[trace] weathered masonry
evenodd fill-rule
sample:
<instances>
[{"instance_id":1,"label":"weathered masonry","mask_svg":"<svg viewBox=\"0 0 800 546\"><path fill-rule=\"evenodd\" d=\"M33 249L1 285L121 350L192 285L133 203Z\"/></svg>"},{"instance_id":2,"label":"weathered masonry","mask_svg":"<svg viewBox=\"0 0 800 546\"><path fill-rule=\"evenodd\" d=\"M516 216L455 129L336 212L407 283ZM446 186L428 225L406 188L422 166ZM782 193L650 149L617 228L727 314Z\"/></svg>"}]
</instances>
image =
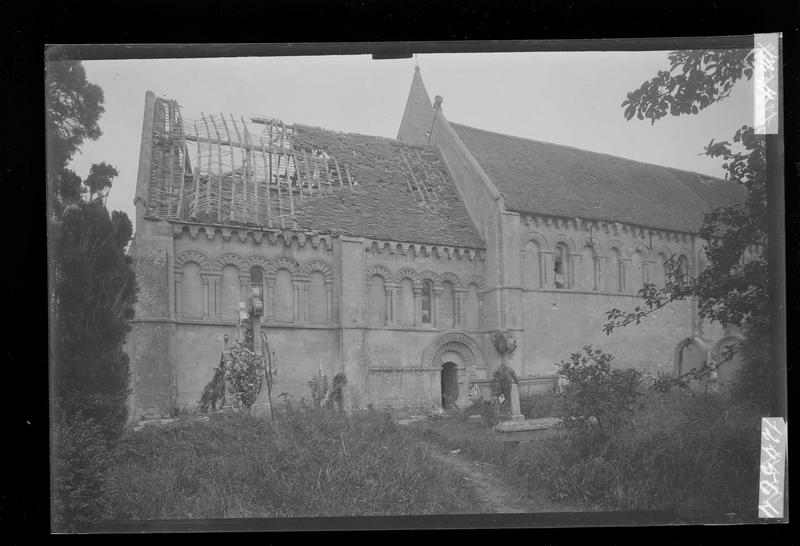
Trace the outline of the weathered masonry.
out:
<instances>
[{"instance_id":1,"label":"weathered masonry","mask_svg":"<svg viewBox=\"0 0 800 546\"><path fill-rule=\"evenodd\" d=\"M193 407L218 361L225 334L234 335L239 302L246 299L251 286L260 286L265 297L262 325L282 363L278 391L307 397L307 381L322 367L330 375L345 371L352 405L416 409L466 402L470 385L487 380L498 364L488 337L493 330L511 329L520 344L510 363L529 385L548 386L557 362L587 343L614 353L617 364L642 367L654 373L689 369L740 340L735 333L701 323L694 302L676 303L636 327L605 336L602 330L606 309L634 307L642 283L664 284L664 260L677 254L687 275L703 268L702 243L695 235L707 207L738 202L744 196L738 187L718 179L566 147L493 133L448 122L439 96L432 105L417 68L397 139L342 133L263 118L216 113L184 117L177 101L146 95L136 197L136 231L131 249L141 290L128 347L133 375L132 418L165 416L176 408Z\"/></svg>"}]
</instances>

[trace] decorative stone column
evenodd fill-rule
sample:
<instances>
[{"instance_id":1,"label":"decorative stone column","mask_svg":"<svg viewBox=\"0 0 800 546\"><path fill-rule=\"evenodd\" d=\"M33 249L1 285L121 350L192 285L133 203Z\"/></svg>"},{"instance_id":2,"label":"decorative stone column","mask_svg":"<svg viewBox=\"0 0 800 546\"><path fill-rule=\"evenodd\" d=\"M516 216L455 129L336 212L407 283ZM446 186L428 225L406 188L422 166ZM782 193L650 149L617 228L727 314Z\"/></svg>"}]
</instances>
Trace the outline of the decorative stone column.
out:
<instances>
[{"instance_id":1,"label":"decorative stone column","mask_svg":"<svg viewBox=\"0 0 800 546\"><path fill-rule=\"evenodd\" d=\"M181 295L182 277L183 275L181 271L175 271L174 274L175 298L174 299L175 303L174 316L180 318L183 316L182 312Z\"/></svg>"},{"instance_id":2,"label":"decorative stone column","mask_svg":"<svg viewBox=\"0 0 800 546\"><path fill-rule=\"evenodd\" d=\"M421 304L422 286L413 286L414 312L414 318L413 322L414 326L421 326L421 315L422 311L421 308Z\"/></svg>"},{"instance_id":3,"label":"decorative stone column","mask_svg":"<svg viewBox=\"0 0 800 546\"><path fill-rule=\"evenodd\" d=\"M298 322L300 313L300 285L297 280L293 279L292 282L292 308L292 322Z\"/></svg>"},{"instance_id":4,"label":"decorative stone column","mask_svg":"<svg viewBox=\"0 0 800 546\"><path fill-rule=\"evenodd\" d=\"M220 300L220 291L221 275L215 275L212 279L213 283L214 305L214 311L213 315L220 321L222 317L222 308Z\"/></svg>"}]
</instances>

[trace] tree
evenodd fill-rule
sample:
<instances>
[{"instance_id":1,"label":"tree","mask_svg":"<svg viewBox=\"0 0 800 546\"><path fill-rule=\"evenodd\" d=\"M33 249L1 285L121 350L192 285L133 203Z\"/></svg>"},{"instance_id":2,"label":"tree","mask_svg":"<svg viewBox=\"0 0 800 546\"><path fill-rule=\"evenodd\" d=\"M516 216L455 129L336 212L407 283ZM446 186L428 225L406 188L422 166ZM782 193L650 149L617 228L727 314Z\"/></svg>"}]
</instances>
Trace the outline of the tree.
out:
<instances>
[{"instance_id":1,"label":"tree","mask_svg":"<svg viewBox=\"0 0 800 546\"><path fill-rule=\"evenodd\" d=\"M763 396L771 381L769 358L770 308L767 251L768 216L767 212L766 149L764 136L755 133L753 128L745 125L736 132L731 142L710 140L704 151L707 156L724 158L725 179L744 186L747 193L744 203L708 210L698 236L708 242L703 250L710 264L694 278L684 278L675 259L667 261L667 285L660 289L649 283L639 291L645 303L628 312L612 309L607 314L608 322L603 328L608 335L619 327L638 323L649 314L677 300L696 298L701 318L740 327L748 340L742 349L746 360L744 374L749 375L749 382L739 381L739 396L764 401ZM673 51L668 56L670 67L628 94L622 105L626 119L651 119L651 124L667 115L678 116L696 113L728 97L737 81L753 77L754 51L741 49L710 51ZM676 385L704 376L731 359L737 351L728 351L720 360L676 378Z\"/></svg>"},{"instance_id":2,"label":"tree","mask_svg":"<svg viewBox=\"0 0 800 546\"><path fill-rule=\"evenodd\" d=\"M122 350L133 314L137 288L132 261L124 252L133 234L133 226L124 212L106 210L105 199L118 172L106 163L94 164L85 180L66 167L85 139L97 139L101 134L97 121L103 112L101 88L86 81L85 71L79 62L49 62L46 68L46 124L48 207L48 245L50 273L51 369L53 408L56 525L61 529L76 528L102 515L105 506L99 494L104 488L104 478L110 463L109 453L122 432L126 421L129 376L128 357Z\"/></svg>"}]
</instances>

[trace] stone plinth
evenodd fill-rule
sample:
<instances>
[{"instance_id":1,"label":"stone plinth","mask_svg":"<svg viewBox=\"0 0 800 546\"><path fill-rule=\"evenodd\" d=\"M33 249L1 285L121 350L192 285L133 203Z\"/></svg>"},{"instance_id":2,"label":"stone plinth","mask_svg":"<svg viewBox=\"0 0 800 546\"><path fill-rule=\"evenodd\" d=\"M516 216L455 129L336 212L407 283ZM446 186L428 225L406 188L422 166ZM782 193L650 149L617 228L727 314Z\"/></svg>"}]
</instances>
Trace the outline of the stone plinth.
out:
<instances>
[{"instance_id":1,"label":"stone plinth","mask_svg":"<svg viewBox=\"0 0 800 546\"><path fill-rule=\"evenodd\" d=\"M555 436L557 433L557 427L561 420L557 418L541 418L539 419L526 419L520 420L504 421L495 426L492 430L498 435L497 440L503 442L515 441L513 442L526 441Z\"/></svg>"}]
</instances>

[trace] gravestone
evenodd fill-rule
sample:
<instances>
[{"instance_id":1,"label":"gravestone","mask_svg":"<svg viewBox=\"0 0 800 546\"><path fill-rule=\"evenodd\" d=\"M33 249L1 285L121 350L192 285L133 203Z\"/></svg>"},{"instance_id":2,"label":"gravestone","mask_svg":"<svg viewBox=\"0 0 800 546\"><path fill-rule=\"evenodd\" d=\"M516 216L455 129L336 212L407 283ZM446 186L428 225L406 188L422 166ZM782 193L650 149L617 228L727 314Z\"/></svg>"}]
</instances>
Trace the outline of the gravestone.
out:
<instances>
[{"instance_id":1,"label":"gravestone","mask_svg":"<svg viewBox=\"0 0 800 546\"><path fill-rule=\"evenodd\" d=\"M519 395L519 387L516 383L512 383L511 386L510 398L511 414L511 421L520 421L524 420L524 416L521 413Z\"/></svg>"}]
</instances>

